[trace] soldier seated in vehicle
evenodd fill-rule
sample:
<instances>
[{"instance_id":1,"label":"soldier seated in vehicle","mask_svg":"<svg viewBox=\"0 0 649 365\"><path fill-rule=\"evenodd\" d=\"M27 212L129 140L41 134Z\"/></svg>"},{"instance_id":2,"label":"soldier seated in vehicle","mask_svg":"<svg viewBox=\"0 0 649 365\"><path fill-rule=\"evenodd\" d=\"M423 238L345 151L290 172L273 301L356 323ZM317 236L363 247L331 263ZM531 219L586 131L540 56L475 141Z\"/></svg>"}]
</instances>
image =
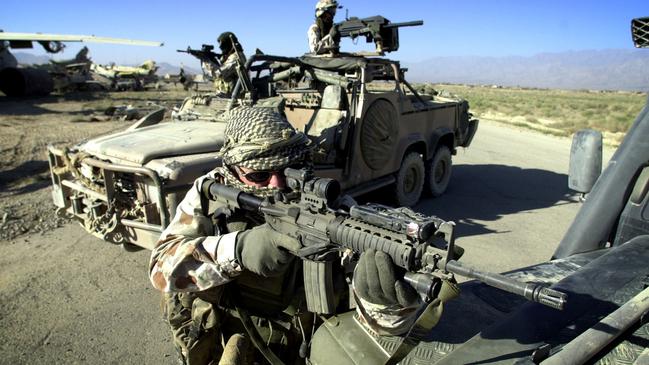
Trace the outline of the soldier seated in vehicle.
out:
<instances>
[{"instance_id":1,"label":"soldier seated in vehicle","mask_svg":"<svg viewBox=\"0 0 649 365\"><path fill-rule=\"evenodd\" d=\"M293 255L302 245L295 239L277 232L263 222L263 217L225 209L206 199L201 192L202 183L207 177L259 196L268 196L287 188L283 168L309 165L311 144L305 134L295 130L282 115L270 108L240 107L226 113L225 143L221 151L222 166L197 179L179 206L172 221L162 234L152 254L150 264L150 278L155 288L163 292L165 318L170 324L176 348L184 364L228 363L246 364L261 360L261 356L251 345L246 323L255 328L263 343L287 363L304 363L299 354L305 355L313 326L319 324L317 316L306 311L299 261ZM388 255L370 250L362 254L356 267L353 287L361 320L378 333L400 334L406 331L414 321L414 315L421 302L415 290L395 275L395 267Z\"/></svg>"},{"instance_id":2,"label":"soldier seated in vehicle","mask_svg":"<svg viewBox=\"0 0 649 365\"><path fill-rule=\"evenodd\" d=\"M337 0L321 0L316 4L315 21L309 28L307 34L308 36L310 53L317 54L325 54L337 49L340 37L335 26L334 28L334 19L338 5Z\"/></svg>"},{"instance_id":3,"label":"soldier seated in vehicle","mask_svg":"<svg viewBox=\"0 0 649 365\"><path fill-rule=\"evenodd\" d=\"M226 97L230 97L238 78L237 68L241 62L241 66L246 62L242 47L239 42L235 34L231 32L223 32L217 39L221 52L220 67L213 67L217 65L203 65L206 67L213 78L216 91Z\"/></svg>"}]
</instances>

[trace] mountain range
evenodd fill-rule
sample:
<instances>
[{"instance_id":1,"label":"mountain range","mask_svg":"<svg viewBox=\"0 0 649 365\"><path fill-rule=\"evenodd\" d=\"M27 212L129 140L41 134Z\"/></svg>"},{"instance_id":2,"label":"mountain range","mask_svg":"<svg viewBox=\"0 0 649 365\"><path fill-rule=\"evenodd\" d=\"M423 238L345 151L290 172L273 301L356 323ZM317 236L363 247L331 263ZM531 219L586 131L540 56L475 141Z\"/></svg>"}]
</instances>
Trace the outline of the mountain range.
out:
<instances>
[{"instance_id":1,"label":"mountain range","mask_svg":"<svg viewBox=\"0 0 649 365\"><path fill-rule=\"evenodd\" d=\"M417 62L404 62L403 66L408 68L408 80L415 82L491 85L562 89L621 90L648 92L649 88L649 51L643 50L609 49L611 50L588 50L538 54L533 56L484 57L480 56L458 56L436 57ZM49 62L49 57L17 52L16 56L21 64L36 64ZM178 74L180 67L162 61L159 65L158 74ZM185 66L185 72L200 75L201 71Z\"/></svg>"},{"instance_id":2,"label":"mountain range","mask_svg":"<svg viewBox=\"0 0 649 365\"><path fill-rule=\"evenodd\" d=\"M527 57L516 56L506 57L479 57L475 56L453 57L437 57L414 63L403 63L403 66L408 68L408 80L415 82L422 82L491 85L562 89L623 90L648 92L649 88L649 52L645 50L630 50L613 49L609 50L590 50L555 53L545 53Z\"/></svg>"}]
</instances>

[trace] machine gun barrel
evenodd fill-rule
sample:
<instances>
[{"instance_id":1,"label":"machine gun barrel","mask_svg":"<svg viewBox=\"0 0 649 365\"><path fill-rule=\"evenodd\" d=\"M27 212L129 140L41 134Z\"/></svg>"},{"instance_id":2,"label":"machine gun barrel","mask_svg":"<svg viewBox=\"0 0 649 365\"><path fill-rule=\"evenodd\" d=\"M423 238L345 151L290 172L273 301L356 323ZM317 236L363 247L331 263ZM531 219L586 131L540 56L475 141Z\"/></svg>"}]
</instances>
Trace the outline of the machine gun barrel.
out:
<instances>
[{"instance_id":1,"label":"machine gun barrel","mask_svg":"<svg viewBox=\"0 0 649 365\"><path fill-rule=\"evenodd\" d=\"M385 28L395 28L404 27L417 26L421 26L424 24L423 20L419 20L415 21L412 21L396 23L390 23L383 26Z\"/></svg>"},{"instance_id":2,"label":"machine gun barrel","mask_svg":"<svg viewBox=\"0 0 649 365\"><path fill-rule=\"evenodd\" d=\"M560 310L564 308L567 298L566 294L540 285L521 282L511 279L499 274L483 272L466 266L455 260L451 260L446 263L446 271L466 277L478 280L486 284L511 293L524 297L529 300Z\"/></svg>"}]
</instances>

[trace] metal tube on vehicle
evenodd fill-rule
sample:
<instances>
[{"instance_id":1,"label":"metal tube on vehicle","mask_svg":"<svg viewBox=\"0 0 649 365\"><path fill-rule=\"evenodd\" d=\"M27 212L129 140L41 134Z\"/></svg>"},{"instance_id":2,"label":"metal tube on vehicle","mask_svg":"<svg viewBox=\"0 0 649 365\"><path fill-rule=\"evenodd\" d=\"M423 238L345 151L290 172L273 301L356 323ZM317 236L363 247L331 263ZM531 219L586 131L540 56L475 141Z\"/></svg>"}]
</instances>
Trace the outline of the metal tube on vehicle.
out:
<instances>
[{"instance_id":1,"label":"metal tube on vehicle","mask_svg":"<svg viewBox=\"0 0 649 365\"><path fill-rule=\"evenodd\" d=\"M127 227L133 228L140 229L157 233L162 233L163 230L161 226L136 221L127 219L120 219L120 223Z\"/></svg>"},{"instance_id":2,"label":"metal tube on vehicle","mask_svg":"<svg viewBox=\"0 0 649 365\"><path fill-rule=\"evenodd\" d=\"M351 81L345 77L334 73L316 69L314 69L313 72L314 77L318 80L329 84L336 85L340 86L346 89L348 89L351 84Z\"/></svg>"},{"instance_id":3,"label":"metal tube on vehicle","mask_svg":"<svg viewBox=\"0 0 649 365\"><path fill-rule=\"evenodd\" d=\"M574 365L583 364L590 360L595 355L638 321L641 317L649 312L649 288L646 288L630 300L596 324L565 345L559 352L543 361L541 365Z\"/></svg>"},{"instance_id":4,"label":"metal tube on vehicle","mask_svg":"<svg viewBox=\"0 0 649 365\"><path fill-rule=\"evenodd\" d=\"M270 81L274 82L284 80L289 78L294 75L299 74L301 70L301 66L295 66L288 68L288 69L271 75Z\"/></svg>"}]
</instances>

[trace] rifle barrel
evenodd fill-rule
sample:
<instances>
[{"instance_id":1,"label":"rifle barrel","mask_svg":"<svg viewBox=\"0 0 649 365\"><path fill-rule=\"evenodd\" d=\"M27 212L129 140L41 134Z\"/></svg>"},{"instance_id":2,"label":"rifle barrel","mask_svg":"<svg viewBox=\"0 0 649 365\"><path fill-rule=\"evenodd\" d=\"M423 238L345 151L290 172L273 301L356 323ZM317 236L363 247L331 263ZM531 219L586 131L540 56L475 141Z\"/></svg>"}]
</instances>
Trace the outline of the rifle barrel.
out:
<instances>
[{"instance_id":1,"label":"rifle barrel","mask_svg":"<svg viewBox=\"0 0 649 365\"><path fill-rule=\"evenodd\" d=\"M537 284L527 283L517 281L496 273L486 273L466 266L455 260L451 260L446 263L446 270L453 273L466 277L478 280L486 284L511 293L524 297L529 300L560 310L564 308L567 298L566 294Z\"/></svg>"}]
</instances>

